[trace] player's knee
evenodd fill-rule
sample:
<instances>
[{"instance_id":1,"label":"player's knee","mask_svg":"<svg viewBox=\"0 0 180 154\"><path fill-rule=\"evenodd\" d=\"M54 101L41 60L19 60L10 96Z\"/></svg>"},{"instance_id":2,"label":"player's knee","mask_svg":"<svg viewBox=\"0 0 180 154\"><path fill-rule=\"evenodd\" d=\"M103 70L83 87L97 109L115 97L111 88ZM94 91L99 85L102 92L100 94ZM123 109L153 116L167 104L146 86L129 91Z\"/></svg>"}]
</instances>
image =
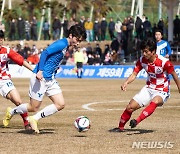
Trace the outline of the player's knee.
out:
<instances>
[{"instance_id":1,"label":"player's knee","mask_svg":"<svg viewBox=\"0 0 180 154\"><path fill-rule=\"evenodd\" d=\"M131 104L128 104L126 108L127 110L131 112L135 111L135 110Z\"/></svg>"},{"instance_id":2,"label":"player's knee","mask_svg":"<svg viewBox=\"0 0 180 154\"><path fill-rule=\"evenodd\" d=\"M23 103L20 101L14 101L14 103L17 107L18 106Z\"/></svg>"},{"instance_id":3,"label":"player's knee","mask_svg":"<svg viewBox=\"0 0 180 154\"><path fill-rule=\"evenodd\" d=\"M57 104L56 105L58 111L59 111L65 108L65 102Z\"/></svg>"}]
</instances>

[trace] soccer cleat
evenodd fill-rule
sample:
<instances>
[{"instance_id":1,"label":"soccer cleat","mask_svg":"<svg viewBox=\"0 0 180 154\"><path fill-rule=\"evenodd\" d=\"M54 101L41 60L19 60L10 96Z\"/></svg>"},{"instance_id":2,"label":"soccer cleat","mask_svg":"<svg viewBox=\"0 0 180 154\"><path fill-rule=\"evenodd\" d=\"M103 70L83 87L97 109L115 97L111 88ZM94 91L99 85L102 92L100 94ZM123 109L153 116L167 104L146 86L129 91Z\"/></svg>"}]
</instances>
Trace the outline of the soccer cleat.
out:
<instances>
[{"instance_id":1,"label":"soccer cleat","mask_svg":"<svg viewBox=\"0 0 180 154\"><path fill-rule=\"evenodd\" d=\"M135 128L137 124L137 121L134 119L133 118L130 122L130 125L128 125L132 127L130 128Z\"/></svg>"},{"instance_id":2,"label":"soccer cleat","mask_svg":"<svg viewBox=\"0 0 180 154\"><path fill-rule=\"evenodd\" d=\"M30 124L29 123L23 127L25 127L25 130L32 130L32 128Z\"/></svg>"},{"instance_id":3,"label":"soccer cleat","mask_svg":"<svg viewBox=\"0 0 180 154\"><path fill-rule=\"evenodd\" d=\"M12 114L11 116L10 111L13 109L10 107L8 107L6 111L5 118L4 116L3 123L4 127L7 127L9 124L12 117Z\"/></svg>"},{"instance_id":4,"label":"soccer cleat","mask_svg":"<svg viewBox=\"0 0 180 154\"><path fill-rule=\"evenodd\" d=\"M38 133L39 135L39 130L37 126L37 120L34 119L33 116L30 116L28 120L29 120L29 123L31 127L35 132L36 133Z\"/></svg>"}]
</instances>

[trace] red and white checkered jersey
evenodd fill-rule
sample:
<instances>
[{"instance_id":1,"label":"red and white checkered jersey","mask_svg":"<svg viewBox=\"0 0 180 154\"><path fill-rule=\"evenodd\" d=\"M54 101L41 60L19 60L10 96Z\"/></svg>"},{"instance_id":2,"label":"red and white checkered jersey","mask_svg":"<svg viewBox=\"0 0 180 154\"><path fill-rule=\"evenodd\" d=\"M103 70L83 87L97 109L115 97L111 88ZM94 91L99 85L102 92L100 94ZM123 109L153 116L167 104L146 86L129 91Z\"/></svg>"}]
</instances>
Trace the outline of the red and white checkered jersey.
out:
<instances>
[{"instance_id":1,"label":"red and white checkered jersey","mask_svg":"<svg viewBox=\"0 0 180 154\"><path fill-rule=\"evenodd\" d=\"M169 78L168 74L171 74L173 70L174 72L174 67L171 62L167 59L160 55L156 55L156 58L154 62L153 63L149 63L147 59L144 57L143 56L138 60L134 69L134 72L138 73L138 72L144 68L148 75L147 81L146 83L149 88L162 91L169 92L170 81Z\"/></svg>"},{"instance_id":2,"label":"red and white checkered jersey","mask_svg":"<svg viewBox=\"0 0 180 154\"><path fill-rule=\"evenodd\" d=\"M10 72L9 74L8 64L8 60L10 59L16 63L21 66L23 65L24 58L19 54L8 47L2 46L0 46L0 80L10 79L11 77Z\"/></svg>"}]
</instances>

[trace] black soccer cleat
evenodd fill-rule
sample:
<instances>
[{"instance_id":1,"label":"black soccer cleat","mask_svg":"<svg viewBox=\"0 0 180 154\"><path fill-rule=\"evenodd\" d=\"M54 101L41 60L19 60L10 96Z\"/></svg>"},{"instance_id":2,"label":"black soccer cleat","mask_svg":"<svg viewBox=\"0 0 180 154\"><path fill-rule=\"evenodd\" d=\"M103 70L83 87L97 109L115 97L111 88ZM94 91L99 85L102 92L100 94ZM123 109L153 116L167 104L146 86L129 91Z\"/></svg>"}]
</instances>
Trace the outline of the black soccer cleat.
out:
<instances>
[{"instance_id":1,"label":"black soccer cleat","mask_svg":"<svg viewBox=\"0 0 180 154\"><path fill-rule=\"evenodd\" d=\"M135 128L137 125L137 121L134 119L133 118L130 122L130 125L128 125L132 128Z\"/></svg>"}]
</instances>

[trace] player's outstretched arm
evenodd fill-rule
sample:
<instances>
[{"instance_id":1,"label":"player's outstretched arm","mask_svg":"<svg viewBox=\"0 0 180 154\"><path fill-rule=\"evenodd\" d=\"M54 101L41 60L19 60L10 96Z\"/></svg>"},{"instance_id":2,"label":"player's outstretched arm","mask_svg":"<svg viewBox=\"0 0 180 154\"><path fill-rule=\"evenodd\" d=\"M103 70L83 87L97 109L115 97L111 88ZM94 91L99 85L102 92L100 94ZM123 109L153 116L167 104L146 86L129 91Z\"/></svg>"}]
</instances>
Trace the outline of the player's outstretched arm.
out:
<instances>
[{"instance_id":1,"label":"player's outstretched arm","mask_svg":"<svg viewBox=\"0 0 180 154\"><path fill-rule=\"evenodd\" d=\"M176 84L179 91L180 94L180 81L176 72L174 71L173 70L171 74Z\"/></svg>"},{"instance_id":2,"label":"player's outstretched arm","mask_svg":"<svg viewBox=\"0 0 180 154\"><path fill-rule=\"evenodd\" d=\"M23 66L30 70L31 72L33 69L33 68L25 59L23 62Z\"/></svg>"},{"instance_id":3,"label":"player's outstretched arm","mask_svg":"<svg viewBox=\"0 0 180 154\"><path fill-rule=\"evenodd\" d=\"M121 86L121 90L126 91L126 88L128 84L134 81L137 75L137 73L135 72L133 72Z\"/></svg>"}]
</instances>

